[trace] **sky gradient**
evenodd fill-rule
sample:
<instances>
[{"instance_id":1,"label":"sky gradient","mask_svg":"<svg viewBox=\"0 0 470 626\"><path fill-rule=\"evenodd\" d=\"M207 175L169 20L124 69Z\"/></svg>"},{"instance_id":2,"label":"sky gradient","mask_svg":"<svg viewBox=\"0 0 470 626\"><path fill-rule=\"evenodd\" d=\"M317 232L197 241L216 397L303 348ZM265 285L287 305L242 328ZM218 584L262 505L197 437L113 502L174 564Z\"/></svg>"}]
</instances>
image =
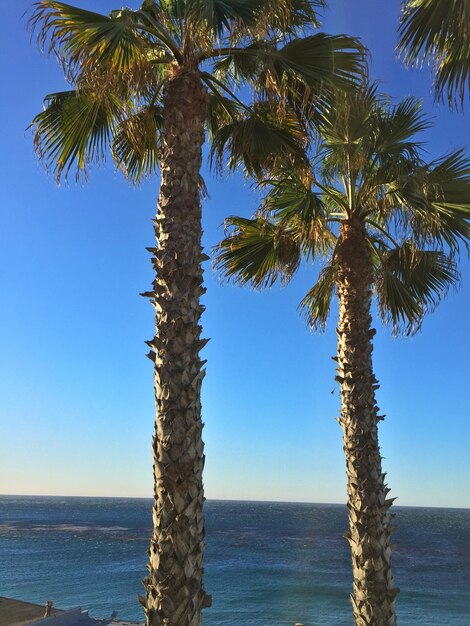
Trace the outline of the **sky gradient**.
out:
<instances>
[{"instance_id":1,"label":"sky gradient","mask_svg":"<svg viewBox=\"0 0 470 626\"><path fill-rule=\"evenodd\" d=\"M31 1L19 0L3 6L0 64L5 94L2 100L3 148L0 156L2 237L0 249L1 294L0 355L0 494L150 496L152 492L151 440L154 416L151 362L145 358L145 341L153 335L152 307L138 293L147 290L153 276L146 247L153 244L152 220L157 199L158 177L146 181L137 189L128 184L109 161L92 169L88 182L58 186L34 157L29 122L40 109L43 95L65 88L61 71L54 59L46 59L30 41L23 12L31 10ZM335 313L324 334L311 335L295 308L311 284L310 268L304 268L290 286L260 293L222 283L206 263L204 336L212 338L203 353L208 362L203 391L206 455L205 485L207 498L332 502L345 502L346 482L340 428L335 420L339 410L339 394L334 381ZM463 283L424 323L422 332L411 339L394 338L375 321L374 366L379 379L378 404L387 417L380 427L380 440L391 493L400 505L470 507L470 421L468 397L469 357L470 264L464 254L461 263ZM383 80L382 89L398 99L411 94L423 98L425 110L435 117L436 127L425 133L430 159L464 144L468 137L468 115L453 113L432 101L430 70L408 71L397 61L394 49L400 0L383 3L372 0L331 0L323 20L325 32L359 35L371 52L371 78ZM204 166L203 174L211 197L204 204L204 242L208 250L223 237L222 220L230 214L252 215L258 200L243 177L217 178ZM105 12L119 6L119 2L76 1L80 6Z\"/></svg>"}]
</instances>

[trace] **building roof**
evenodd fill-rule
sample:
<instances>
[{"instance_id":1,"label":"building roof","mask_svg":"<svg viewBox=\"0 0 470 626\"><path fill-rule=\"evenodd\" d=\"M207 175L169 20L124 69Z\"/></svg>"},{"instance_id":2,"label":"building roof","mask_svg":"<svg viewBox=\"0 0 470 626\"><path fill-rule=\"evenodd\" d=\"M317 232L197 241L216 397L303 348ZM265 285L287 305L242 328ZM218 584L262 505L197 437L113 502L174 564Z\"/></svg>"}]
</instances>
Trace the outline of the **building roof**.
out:
<instances>
[{"instance_id":1,"label":"building roof","mask_svg":"<svg viewBox=\"0 0 470 626\"><path fill-rule=\"evenodd\" d=\"M96 619L89 616L87 611L83 611L79 608L73 609L66 611L52 608L49 619L45 619L45 605L40 605L0 596L0 626L36 626L47 626L51 625L66 626L142 626L137 622L122 621L113 615L110 619Z\"/></svg>"},{"instance_id":2,"label":"building roof","mask_svg":"<svg viewBox=\"0 0 470 626\"><path fill-rule=\"evenodd\" d=\"M44 617L45 611L45 605L40 605L0 596L0 622L1 626L25 626L39 619ZM58 609L52 608L51 615L57 615L63 612Z\"/></svg>"}]
</instances>

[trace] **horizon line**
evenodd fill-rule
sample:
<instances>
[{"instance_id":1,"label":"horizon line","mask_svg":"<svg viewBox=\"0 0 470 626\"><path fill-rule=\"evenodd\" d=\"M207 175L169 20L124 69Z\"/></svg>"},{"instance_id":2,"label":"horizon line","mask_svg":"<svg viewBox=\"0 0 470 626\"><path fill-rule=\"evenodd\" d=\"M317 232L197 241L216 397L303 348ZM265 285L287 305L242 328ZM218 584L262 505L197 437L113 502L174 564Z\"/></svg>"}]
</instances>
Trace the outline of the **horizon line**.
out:
<instances>
[{"instance_id":1,"label":"horizon line","mask_svg":"<svg viewBox=\"0 0 470 626\"><path fill-rule=\"evenodd\" d=\"M87 499L103 499L138 500L153 500L153 496L120 496L86 495L28 494L8 494L0 493L0 498L16 497L33 498L64 498ZM347 502L322 502L306 500L295 501L289 500L256 500L249 498L244 499L224 498L206 498L206 502L236 502L255 503L278 504L306 504L332 506L347 506ZM470 510L470 506L422 505L404 505L394 504L392 508L415 508L436 509L459 510Z\"/></svg>"}]
</instances>

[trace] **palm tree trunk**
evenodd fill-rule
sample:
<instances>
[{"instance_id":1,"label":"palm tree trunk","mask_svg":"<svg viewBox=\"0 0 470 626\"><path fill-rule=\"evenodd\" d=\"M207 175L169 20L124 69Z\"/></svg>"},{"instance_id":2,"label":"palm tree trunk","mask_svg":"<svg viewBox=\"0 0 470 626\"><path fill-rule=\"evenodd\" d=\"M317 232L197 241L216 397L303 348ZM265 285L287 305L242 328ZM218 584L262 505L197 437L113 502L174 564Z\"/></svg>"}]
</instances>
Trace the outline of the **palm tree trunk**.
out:
<instances>
[{"instance_id":1,"label":"palm tree trunk","mask_svg":"<svg viewBox=\"0 0 470 626\"><path fill-rule=\"evenodd\" d=\"M369 249L364 226L359 219L353 218L342 224L337 252L337 260L340 268L337 286L339 303L338 342L338 379L341 391L341 417L339 421L343 431L343 441L347 467L349 526L349 532L345 535L351 547L353 576L352 608L356 626L394 626L396 622L394 599L399 590L394 588L391 566L392 549L390 542L392 516L389 511L392 501L385 499L388 491L384 482L385 475L382 471L377 425L380 418L375 398L375 390L378 385L372 369L372 338L376 331L371 328L371 297L372 269Z\"/></svg>"},{"instance_id":2,"label":"palm tree trunk","mask_svg":"<svg viewBox=\"0 0 470 626\"><path fill-rule=\"evenodd\" d=\"M210 597L205 594L202 583L204 542L203 495L202 473L204 463L200 391L205 371L198 352L206 342L200 338L201 327L199 323L203 308L199 299L204 292L201 262L206 258L202 251L201 234L200 172L207 102L207 94L196 69L182 67L175 70L165 92L162 134L161 183L155 229L158 247L153 252L152 261L157 274L150 295L156 310L156 336L149 344L152 350L149 355L155 362L156 423L153 444L154 482L153 532L149 552L149 576L143 581L146 588L145 611L148 626L199 626L201 622L201 609L210 605Z\"/></svg>"}]
</instances>

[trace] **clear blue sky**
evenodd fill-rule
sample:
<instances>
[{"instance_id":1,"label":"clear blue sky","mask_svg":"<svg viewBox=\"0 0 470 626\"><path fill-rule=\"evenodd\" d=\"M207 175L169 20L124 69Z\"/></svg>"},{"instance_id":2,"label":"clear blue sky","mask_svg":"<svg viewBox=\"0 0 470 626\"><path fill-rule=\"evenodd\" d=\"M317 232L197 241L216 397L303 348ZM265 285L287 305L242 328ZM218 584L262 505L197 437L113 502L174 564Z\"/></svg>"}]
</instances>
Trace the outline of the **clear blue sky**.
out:
<instances>
[{"instance_id":1,"label":"clear blue sky","mask_svg":"<svg viewBox=\"0 0 470 626\"><path fill-rule=\"evenodd\" d=\"M1 219L0 434L0 493L151 496L152 484L150 447L154 416L151 363L145 356L144 340L153 336L152 308L138 293L147 289L153 276L145 247L152 244L151 220L155 209L158 179L150 180L137 189L130 187L109 162L94 169L88 183L57 187L34 157L28 123L40 108L43 94L63 88L63 78L55 61L41 56L30 40L22 14L32 6L31 0L19 0L2 5L1 69L2 83ZM206 453L205 487L208 498L260 499L327 502L345 502L345 476L340 429L334 418L338 413L338 392L334 383L335 317L323 335L310 335L295 308L310 284L309 270L304 270L288 288L259 293L222 284L207 264L204 332L211 340L204 352L209 364L203 392ZM470 421L468 396L469 352L470 267L467 258L462 259L463 289L449 297L425 323L421 334L410 339L394 339L380 327L375 343L375 369L382 385L377 398L387 420L381 424L381 444L390 487L401 505L470 506ZM436 118L436 128L428 133L430 158L463 144L468 138L468 115L450 114L444 106L434 106L429 71L407 71L396 60L394 50L400 0L331 0L324 19L324 30L360 36L372 52L372 77L383 80L383 89L398 98L411 94L423 97L426 110ZM208 249L221 238L221 222L228 214L253 214L257 200L243 178L217 179L205 168L204 174L211 198L204 205L204 241ZM81 6L106 11L119 5L111 1L75 1Z\"/></svg>"}]
</instances>

